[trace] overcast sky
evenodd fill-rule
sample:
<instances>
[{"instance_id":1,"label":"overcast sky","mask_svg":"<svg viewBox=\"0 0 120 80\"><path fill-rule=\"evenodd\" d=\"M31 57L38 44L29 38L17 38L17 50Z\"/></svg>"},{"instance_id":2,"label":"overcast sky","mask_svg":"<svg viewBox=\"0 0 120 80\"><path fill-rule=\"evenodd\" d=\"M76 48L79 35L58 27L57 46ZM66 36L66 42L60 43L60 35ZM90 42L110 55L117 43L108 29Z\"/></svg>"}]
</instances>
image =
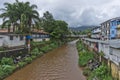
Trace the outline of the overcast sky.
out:
<instances>
[{"instance_id":1,"label":"overcast sky","mask_svg":"<svg viewBox=\"0 0 120 80\"><path fill-rule=\"evenodd\" d=\"M23 2L28 1L32 3L30 4L36 4L38 7L38 9L37 9L40 14L41 17L42 15L45 11L48 11L53 14L54 18L56 19L65 20L69 25L70 26L74 26L74 27L82 25L98 25L102 22L103 22L108 19L116 17L119 17L120 15L120 0L18 0L21 1L25 1ZM0 8L4 8L3 4L6 2L14 2L14 0L0 0Z\"/></svg>"}]
</instances>

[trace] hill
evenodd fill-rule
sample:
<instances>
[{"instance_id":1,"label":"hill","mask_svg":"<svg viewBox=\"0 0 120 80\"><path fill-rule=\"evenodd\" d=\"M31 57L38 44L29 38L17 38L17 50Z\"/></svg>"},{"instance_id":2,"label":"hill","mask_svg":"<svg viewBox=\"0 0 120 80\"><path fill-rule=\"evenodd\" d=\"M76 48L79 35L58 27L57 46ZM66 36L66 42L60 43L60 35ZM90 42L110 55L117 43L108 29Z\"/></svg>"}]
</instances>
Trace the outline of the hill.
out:
<instances>
[{"instance_id":1,"label":"hill","mask_svg":"<svg viewBox=\"0 0 120 80\"><path fill-rule=\"evenodd\" d=\"M78 31L83 31L87 29L92 29L97 26L81 26L79 27L72 27L68 28L71 30Z\"/></svg>"}]
</instances>

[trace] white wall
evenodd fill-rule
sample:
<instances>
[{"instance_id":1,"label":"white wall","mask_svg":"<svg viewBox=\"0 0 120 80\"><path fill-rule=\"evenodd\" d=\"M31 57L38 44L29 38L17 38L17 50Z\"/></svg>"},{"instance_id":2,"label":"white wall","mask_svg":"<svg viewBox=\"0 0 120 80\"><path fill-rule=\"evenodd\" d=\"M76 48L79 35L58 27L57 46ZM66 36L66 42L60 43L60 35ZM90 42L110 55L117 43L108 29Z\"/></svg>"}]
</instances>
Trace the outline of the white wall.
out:
<instances>
[{"instance_id":1,"label":"white wall","mask_svg":"<svg viewBox=\"0 0 120 80\"><path fill-rule=\"evenodd\" d=\"M118 65L119 65L120 59L120 49L110 48L112 50L110 50L112 54L110 56L110 60L111 60Z\"/></svg>"},{"instance_id":2,"label":"white wall","mask_svg":"<svg viewBox=\"0 0 120 80\"><path fill-rule=\"evenodd\" d=\"M20 36L13 36L13 40L10 40L10 36L5 36L4 38L3 45L7 47L12 47L25 45L25 36L22 41L21 39L20 41Z\"/></svg>"},{"instance_id":3,"label":"white wall","mask_svg":"<svg viewBox=\"0 0 120 80\"><path fill-rule=\"evenodd\" d=\"M94 29L92 32L95 33L100 33L101 31L101 29L99 28Z\"/></svg>"},{"instance_id":4,"label":"white wall","mask_svg":"<svg viewBox=\"0 0 120 80\"><path fill-rule=\"evenodd\" d=\"M37 42L45 40L45 41L49 41L51 39L49 38L36 38L32 40L36 42Z\"/></svg>"},{"instance_id":5,"label":"white wall","mask_svg":"<svg viewBox=\"0 0 120 80\"><path fill-rule=\"evenodd\" d=\"M36 42L43 41L42 38L37 38L39 39L34 39L32 40Z\"/></svg>"},{"instance_id":6,"label":"white wall","mask_svg":"<svg viewBox=\"0 0 120 80\"><path fill-rule=\"evenodd\" d=\"M98 34L93 34L92 33L91 38L96 38L94 39L100 38L100 35Z\"/></svg>"},{"instance_id":7,"label":"white wall","mask_svg":"<svg viewBox=\"0 0 120 80\"><path fill-rule=\"evenodd\" d=\"M107 59L108 58L110 57L110 53L109 55L110 51L109 44L102 43L98 43L99 49L98 51L101 52L102 51Z\"/></svg>"}]
</instances>

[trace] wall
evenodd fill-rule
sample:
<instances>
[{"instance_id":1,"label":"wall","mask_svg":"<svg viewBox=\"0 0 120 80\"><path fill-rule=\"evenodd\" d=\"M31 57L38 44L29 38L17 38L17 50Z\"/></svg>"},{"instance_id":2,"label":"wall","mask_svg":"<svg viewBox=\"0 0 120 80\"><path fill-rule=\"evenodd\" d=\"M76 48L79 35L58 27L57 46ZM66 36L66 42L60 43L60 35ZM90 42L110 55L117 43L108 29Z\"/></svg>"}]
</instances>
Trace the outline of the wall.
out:
<instances>
[{"instance_id":1,"label":"wall","mask_svg":"<svg viewBox=\"0 0 120 80\"><path fill-rule=\"evenodd\" d=\"M12 35L13 36L13 40L10 40L10 36L8 35L7 34L4 38L3 45L6 47L12 47L25 45L25 36L22 41L21 39L20 41L20 36L16 36Z\"/></svg>"},{"instance_id":2,"label":"wall","mask_svg":"<svg viewBox=\"0 0 120 80\"><path fill-rule=\"evenodd\" d=\"M117 26L117 21L115 20L113 21L111 21L110 24L110 36L111 40L112 38L116 38L117 32L116 28Z\"/></svg>"},{"instance_id":3,"label":"wall","mask_svg":"<svg viewBox=\"0 0 120 80\"><path fill-rule=\"evenodd\" d=\"M4 46L3 45L4 37L3 35L0 35L0 47Z\"/></svg>"},{"instance_id":4,"label":"wall","mask_svg":"<svg viewBox=\"0 0 120 80\"><path fill-rule=\"evenodd\" d=\"M110 58L116 65L119 65L120 59L120 49L116 49L111 47L110 50L111 52L110 55L111 53Z\"/></svg>"},{"instance_id":5,"label":"wall","mask_svg":"<svg viewBox=\"0 0 120 80\"><path fill-rule=\"evenodd\" d=\"M101 31L101 29L100 28L96 28L94 29L93 29L92 33L100 33Z\"/></svg>"},{"instance_id":6,"label":"wall","mask_svg":"<svg viewBox=\"0 0 120 80\"><path fill-rule=\"evenodd\" d=\"M118 66L112 62L111 63L111 73L114 79L115 79L119 78L119 73ZM120 80L120 79L119 79L119 80Z\"/></svg>"}]
</instances>

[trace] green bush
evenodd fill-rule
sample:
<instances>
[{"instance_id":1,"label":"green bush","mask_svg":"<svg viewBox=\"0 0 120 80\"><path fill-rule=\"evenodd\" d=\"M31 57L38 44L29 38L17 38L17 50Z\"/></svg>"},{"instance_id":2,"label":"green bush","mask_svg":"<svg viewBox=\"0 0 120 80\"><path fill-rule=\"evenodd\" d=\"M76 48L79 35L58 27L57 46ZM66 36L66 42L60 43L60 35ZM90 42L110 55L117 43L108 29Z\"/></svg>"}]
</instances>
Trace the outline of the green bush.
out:
<instances>
[{"instance_id":1,"label":"green bush","mask_svg":"<svg viewBox=\"0 0 120 80\"><path fill-rule=\"evenodd\" d=\"M106 67L103 63L100 67L99 65L99 68L95 69L94 72L97 77L101 79L103 79L108 72L107 67L107 65Z\"/></svg>"},{"instance_id":2,"label":"green bush","mask_svg":"<svg viewBox=\"0 0 120 80\"><path fill-rule=\"evenodd\" d=\"M44 52L40 51L39 54L42 55L43 53Z\"/></svg>"},{"instance_id":3,"label":"green bush","mask_svg":"<svg viewBox=\"0 0 120 80\"><path fill-rule=\"evenodd\" d=\"M108 75L107 75L102 79L105 80L113 80L112 76ZM116 80L117 80L117 79L116 78Z\"/></svg>"},{"instance_id":4,"label":"green bush","mask_svg":"<svg viewBox=\"0 0 120 80\"><path fill-rule=\"evenodd\" d=\"M5 72L4 74L3 69L1 65L0 67L0 79L1 79L5 76Z\"/></svg>"},{"instance_id":5,"label":"green bush","mask_svg":"<svg viewBox=\"0 0 120 80\"><path fill-rule=\"evenodd\" d=\"M11 74L16 67L15 66L7 65L2 65L2 70L7 76L10 72Z\"/></svg>"},{"instance_id":6,"label":"green bush","mask_svg":"<svg viewBox=\"0 0 120 80\"><path fill-rule=\"evenodd\" d=\"M22 67L28 63L25 62L18 62L19 67Z\"/></svg>"},{"instance_id":7,"label":"green bush","mask_svg":"<svg viewBox=\"0 0 120 80\"><path fill-rule=\"evenodd\" d=\"M83 67L87 65L88 61L93 59L94 58L94 54L90 52L86 51L83 51L79 53L79 65Z\"/></svg>"},{"instance_id":8,"label":"green bush","mask_svg":"<svg viewBox=\"0 0 120 80\"><path fill-rule=\"evenodd\" d=\"M83 71L83 75L88 76L90 75L91 71L89 68L85 68Z\"/></svg>"},{"instance_id":9,"label":"green bush","mask_svg":"<svg viewBox=\"0 0 120 80\"><path fill-rule=\"evenodd\" d=\"M100 66L92 72L88 79L89 80L93 80L94 77L98 78L98 80L113 80L111 74L110 76L109 71L106 65L103 64Z\"/></svg>"},{"instance_id":10,"label":"green bush","mask_svg":"<svg viewBox=\"0 0 120 80\"><path fill-rule=\"evenodd\" d=\"M52 42L49 46L51 47L51 49L58 47L57 46L57 44L53 43Z\"/></svg>"},{"instance_id":11,"label":"green bush","mask_svg":"<svg viewBox=\"0 0 120 80\"><path fill-rule=\"evenodd\" d=\"M7 58L3 57L1 61L1 65L13 65L14 63L12 58Z\"/></svg>"},{"instance_id":12,"label":"green bush","mask_svg":"<svg viewBox=\"0 0 120 80\"><path fill-rule=\"evenodd\" d=\"M38 55L39 53L39 49L38 48L34 48L31 52L32 55Z\"/></svg>"},{"instance_id":13,"label":"green bush","mask_svg":"<svg viewBox=\"0 0 120 80\"><path fill-rule=\"evenodd\" d=\"M38 56L32 55L31 58L34 59Z\"/></svg>"},{"instance_id":14,"label":"green bush","mask_svg":"<svg viewBox=\"0 0 120 80\"><path fill-rule=\"evenodd\" d=\"M47 45L43 47L40 49L42 52L48 52L50 49L51 48Z\"/></svg>"},{"instance_id":15,"label":"green bush","mask_svg":"<svg viewBox=\"0 0 120 80\"><path fill-rule=\"evenodd\" d=\"M29 63L33 60L32 59L31 57L27 57L23 60L25 60L25 62Z\"/></svg>"}]
</instances>

